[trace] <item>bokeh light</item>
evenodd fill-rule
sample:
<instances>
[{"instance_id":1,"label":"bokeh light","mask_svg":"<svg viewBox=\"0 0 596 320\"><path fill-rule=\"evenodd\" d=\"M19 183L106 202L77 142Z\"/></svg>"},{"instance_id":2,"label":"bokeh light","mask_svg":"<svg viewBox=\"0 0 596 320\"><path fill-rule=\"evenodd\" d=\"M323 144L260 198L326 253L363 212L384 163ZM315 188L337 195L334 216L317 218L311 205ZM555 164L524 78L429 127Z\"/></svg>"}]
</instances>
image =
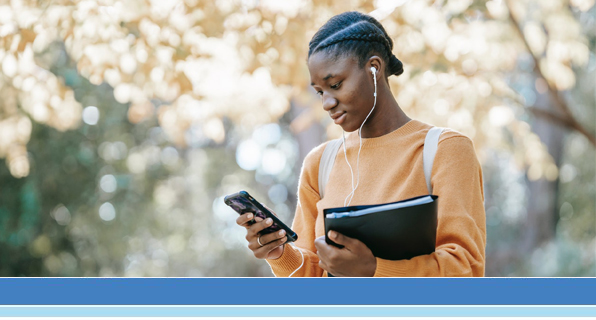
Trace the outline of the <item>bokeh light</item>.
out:
<instances>
[{"instance_id":1,"label":"bokeh light","mask_svg":"<svg viewBox=\"0 0 596 320\"><path fill-rule=\"evenodd\" d=\"M241 168L245 170L253 170L257 169L261 162L261 153L262 153L260 145L252 139L249 139L239 144L236 151L236 161Z\"/></svg>"},{"instance_id":2,"label":"bokeh light","mask_svg":"<svg viewBox=\"0 0 596 320\"><path fill-rule=\"evenodd\" d=\"M106 221L110 221L114 220L116 216L116 212L114 206L109 202L104 202L99 208L99 215L102 220Z\"/></svg>"},{"instance_id":3,"label":"bokeh light","mask_svg":"<svg viewBox=\"0 0 596 320\"><path fill-rule=\"evenodd\" d=\"M89 125L95 125L98 123L99 119L99 111L97 107L93 106L89 106L83 109L82 117L84 122Z\"/></svg>"},{"instance_id":4,"label":"bokeh light","mask_svg":"<svg viewBox=\"0 0 596 320\"><path fill-rule=\"evenodd\" d=\"M100 186L103 191L107 193L112 193L116 191L117 187L117 181L114 175L108 174L103 176L102 176L100 180Z\"/></svg>"}]
</instances>

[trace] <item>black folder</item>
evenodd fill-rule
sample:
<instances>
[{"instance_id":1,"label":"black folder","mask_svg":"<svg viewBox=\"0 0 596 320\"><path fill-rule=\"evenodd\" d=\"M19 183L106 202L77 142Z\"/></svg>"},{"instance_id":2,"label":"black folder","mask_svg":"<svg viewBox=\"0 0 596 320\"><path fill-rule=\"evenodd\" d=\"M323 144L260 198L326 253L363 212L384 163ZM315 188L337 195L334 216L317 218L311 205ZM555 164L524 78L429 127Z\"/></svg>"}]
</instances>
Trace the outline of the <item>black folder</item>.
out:
<instances>
[{"instance_id":1,"label":"black folder","mask_svg":"<svg viewBox=\"0 0 596 320\"><path fill-rule=\"evenodd\" d=\"M362 241L372 252L375 257L390 260L397 260L408 259L421 255L429 254L435 251L437 223L437 213L438 195L426 195L396 202L372 205L343 207L324 209L325 238L327 243L341 247L328 238L328 231L333 230L352 238ZM418 201L425 197L431 198L429 203L410 205L395 209L386 209L387 205ZM348 216L333 218L328 218L329 214L343 215L356 214L366 209L371 209L364 212L373 212L355 216Z\"/></svg>"}]
</instances>

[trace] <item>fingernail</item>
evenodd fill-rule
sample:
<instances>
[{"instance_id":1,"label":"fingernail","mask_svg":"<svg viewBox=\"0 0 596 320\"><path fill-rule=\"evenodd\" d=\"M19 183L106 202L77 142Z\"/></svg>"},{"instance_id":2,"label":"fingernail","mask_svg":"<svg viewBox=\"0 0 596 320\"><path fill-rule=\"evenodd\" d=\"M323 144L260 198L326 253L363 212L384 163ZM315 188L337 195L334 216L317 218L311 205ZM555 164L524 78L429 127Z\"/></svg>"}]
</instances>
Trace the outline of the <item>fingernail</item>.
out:
<instances>
[{"instance_id":1,"label":"fingernail","mask_svg":"<svg viewBox=\"0 0 596 320\"><path fill-rule=\"evenodd\" d=\"M279 230L279 235L281 236L285 235L286 231L285 233L285 230L281 230L280 232Z\"/></svg>"},{"instance_id":2,"label":"fingernail","mask_svg":"<svg viewBox=\"0 0 596 320\"><path fill-rule=\"evenodd\" d=\"M336 233L334 231L330 231L329 233L329 237L333 239L337 238L336 237Z\"/></svg>"},{"instance_id":3,"label":"fingernail","mask_svg":"<svg viewBox=\"0 0 596 320\"><path fill-rule=\"evenodd\" d=\"M253 217L253 215L254 214L251 213L247 214L247 218L250 219L254 218Z\"/></svg>"},{"instance_id":4,"label":"fingernail","mask_svg":"<svg viewBox=\"0 0 596 320\"><path fill-rule=\"evenodd\" d=\"M266 221L267 224L271 224L272 223L272 219L271 218L267 218Z\"/></svg>"}]
</instances>

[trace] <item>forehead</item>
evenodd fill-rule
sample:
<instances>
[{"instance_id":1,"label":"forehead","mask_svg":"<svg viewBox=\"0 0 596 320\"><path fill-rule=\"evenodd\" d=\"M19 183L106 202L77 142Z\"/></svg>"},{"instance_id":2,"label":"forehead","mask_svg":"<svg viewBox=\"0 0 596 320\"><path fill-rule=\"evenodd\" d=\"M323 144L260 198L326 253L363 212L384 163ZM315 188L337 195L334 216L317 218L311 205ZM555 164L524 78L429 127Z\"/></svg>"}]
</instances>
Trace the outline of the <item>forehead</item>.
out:
<instances>
[{"instance_id":1,"label":"forehead","mask_svg":"<svg viewBox=\"0 0 596 320\"><path fill-rule=\"evenodd\" d=\"M329 75L340 75L349 73L358 68L358 61L353 57L349 55L342 55L336 56L336 55L323 52L317 52L308 58L308 66L312 82L315 83L319 82Z\"/></svg>"}]
</instances>

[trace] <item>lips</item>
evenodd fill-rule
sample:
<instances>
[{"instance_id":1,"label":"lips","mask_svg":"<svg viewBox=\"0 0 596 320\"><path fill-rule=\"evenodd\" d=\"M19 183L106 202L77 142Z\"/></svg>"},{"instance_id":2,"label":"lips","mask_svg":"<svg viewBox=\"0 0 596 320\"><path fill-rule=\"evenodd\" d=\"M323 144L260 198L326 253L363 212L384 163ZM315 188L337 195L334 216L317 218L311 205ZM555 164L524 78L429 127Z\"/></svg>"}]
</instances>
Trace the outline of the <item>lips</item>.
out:
<instances>
[{"instance_id":1,"label":"lips","mask_svg":"<svg viewBox=\"0 0 596 320\"><path fill-rule=\"evenodd\" d=\"M338 112L331 115L330 115L332 119L333 119L335 124L340 125L344 121L346 114L345 112Z\"/></svg>"},{"instance_id":2,"label":"lips","mask_svg":"<svg viewBox=\"0 0 596 320\"><path fill-rule=\"evenodd\" d=\"M337 112L335 113L330 115L330 117L334 120L338 119L338 118L344 114L346 113L344 112Z\"/></svg>"}]
</instances>

